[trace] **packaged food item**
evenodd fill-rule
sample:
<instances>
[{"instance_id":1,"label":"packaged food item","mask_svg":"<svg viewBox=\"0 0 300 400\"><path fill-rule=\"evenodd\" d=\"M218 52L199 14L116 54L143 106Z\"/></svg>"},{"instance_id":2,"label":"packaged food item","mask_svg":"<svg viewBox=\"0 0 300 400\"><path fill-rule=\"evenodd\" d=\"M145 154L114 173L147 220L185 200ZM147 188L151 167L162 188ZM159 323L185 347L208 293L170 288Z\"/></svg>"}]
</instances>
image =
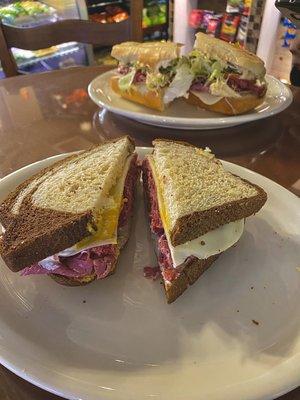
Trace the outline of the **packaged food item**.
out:
<instances>
[{"instance_id":1,"label":"packaged food item","mask_svg":"<svg viewBox=\"0 0 300 400\"><path fill-rule=\"evenodd\" d=\"M239 13L243 7L243 0L227 0L227 4L226 11L228 13Z\"/></svg>"},{"instance_id":2,"label":"packaged food item","mask_svg":"<svg viewBox=\"0 0 300 400\"><path fill-rule=\"evenodd\" d=\"M210 18L213 17L214 13L213 11L205 10L203 10L203 15L202 20L200 24L200 29L205 30L207 29Z\"/></svg>"},{"instance_id":3,"label":"packaged food item","mask_svg":"<svg viewBox=\"0 0 300 400\"><path fill-rule=\"evenodd\" d=\"M189 26L195 29L198 29L200 26L202 22L203 18L204 10L200 9L193 9L190 14L189 17Z\"/></svg>"},{"instance_id":4,"label":"packaged food item","mask_svg":"<svg viewBox=\"0 0 300 400\"><path fill-rule=\"evenodd\" d=\"M223 16L224 15L220 14L218 15L214 15L214 16L210 18L206 31L206 34L211 35L209 36L219 37L221 27Z\"/></svg>"},{"instance_id":5,"label":"packaged food item","mask_svg":"<svg viewBox=\"0 0 300 400\"><path fill-rule=\"evenodd\" d=\"M221 29L220 38L226 41L230 42L234 42L236 37L237 31L239 25L240 19L240 15L225 13L224 16L222 25Z\"/></svg>"},{"instance_id":6,"label":"packaged food item","mask_svg":"<svg viewBox=\"0 0 300 400\"><path fill-rule=\"evenodd\" d=\"M249 17L247 16L242 15L237 33L236 40L236 42L240 44L240 46L244 48L246 45L247 32L249 20Z\"/></svg>"},{"instance_id":7,"label":"packaged food item","mask_svg":"<svg viewBox=\"0 0 300 400\"><path fill-rule=\"evenodd\" d=\"M244 0L243 3L243 9L242 11L243 15L247 16L250 15L251 8L252 4L252 0Z\"/></svg>"}]
</instances>

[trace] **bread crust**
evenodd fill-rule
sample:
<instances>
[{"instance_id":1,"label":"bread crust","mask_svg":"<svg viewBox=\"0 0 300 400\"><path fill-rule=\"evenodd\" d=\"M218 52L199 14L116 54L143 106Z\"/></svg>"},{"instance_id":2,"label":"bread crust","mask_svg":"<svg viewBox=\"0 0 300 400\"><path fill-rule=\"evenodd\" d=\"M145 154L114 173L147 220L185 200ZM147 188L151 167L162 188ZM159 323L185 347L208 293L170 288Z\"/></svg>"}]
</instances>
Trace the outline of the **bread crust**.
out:
<instances>
[{"instance_id":1,"label":"bread crust","mask_svg":"<svg viewBox=\"0 0 300 400\"><path fill-rule=\"evenodd\" d=\"M118 84L119 76L112 76L110 82L112 90L123 98L131 101L159 111L164 111L164 105L163 98L164 92L163 90L151 91L148 90L146 93L139 92L135 86L131 86L129 90L125 91L121 91Z\"/></svg>"},{"instance_id":2,"label":"bread crust","mask_svg":"<svg viewBox=\"0 0 300 400\"><path fill-rule=\"evenodd\" d=\"M164 280L164 286L168 305L169 304L175 301L179 296L183 294L186 289L191 285L195 283L198 279L212 264L219 256L220 254L210 256L208 259L195 259L191 262L187 263L183 270L178 277L178 278L171 282Z\"/></svg>"},{"instance_id":3,"label":"bread crust","mask_svg":"<svg viewBox=\"0 0 300 400\"><path fill-rule=\"evenodd\" d=\"M231 116L235 115L239 115L247 112L255 108L264 102L265 97L259 97L252 95L244 95L238 98L230 97L224 97L217 102L210 105L202 102L200 98L190 92L186 100L188 103L201 108L207 110Z\"/></svg>"},{"instance_id":4,"label":"bread crust","mask_svg":"<svg viewBox=\"0 0 300 400\"><path fill-rule=\"evenodd\" d=\"M243 68L250 71L255 75L260 78L265 76L266 70L263 61L259 57L252 53L246 50L224 41L210 36L200 32L196 34L196 38L194 48L199 50L203 53L211 57L216 56L221 59Z\"/></svg>"},{"instance_id":5,"label":"bread crust","mask_svg":"<svg viewBox=\"0 0 300 400\"><path fill-rule=\"evenodd\" d=\"M96 280L96 274L91 275L89 281L84 280L79 278L75 278L67 277L61 275L55 274L49 274L48 276L52 279L57 283L64 286L74 287L83 286L87 285L91 283L95 280Z\"/></svg>"},{"instance_id":6,"label":"bread crust","mask_svg":"<svg viewBox=\"0 0 300 400\"><path fill-rule=\"evenodd\" d=\"M92 212L88 212L80 214L63 213L52 210L40 210L30 205L30 209L25 216L22 212L22 217L14 219L9 226L5 233L5 238L0 243L0 253L7 266L14 272L16 272L45 258L50 255L55 254L71 246L90 234L87 225L90 224L96 228L94 222Z\"/></svg>"},{"instance_id":7,"label":"bread crust","mask_svg":"<svg viewBox=\"0 0 300 400\"><path fill-rule=\"evenodd\" d=\"M180 52L181 45L176 43L170 42L148 42L144 43L134 42L123 42L112 47L111 56L115 58L119 61L125 64L137 61L144 65L147 65L154 68L160 63L164 61L168 61L178 57Z\"/></svg>"},{"instance_id":8,"label":"bread crust","mask_svg":"<svg viewBox=\"0 0 300 400\"><path fill-rule=\"evenodd\" d=\"M173 229L170 232L170 239L173 246L179 245L203 235L208 232L228 223L236 221L250 216L258 212L265 203L267 199L267 195L263 189L247 180L240 178L246 183L256 188L258 192L256 196L226 203L226 204L203 211L199 212L195 212L189 215L179 218L176 222Z\"/></svg>"}]
</instances>

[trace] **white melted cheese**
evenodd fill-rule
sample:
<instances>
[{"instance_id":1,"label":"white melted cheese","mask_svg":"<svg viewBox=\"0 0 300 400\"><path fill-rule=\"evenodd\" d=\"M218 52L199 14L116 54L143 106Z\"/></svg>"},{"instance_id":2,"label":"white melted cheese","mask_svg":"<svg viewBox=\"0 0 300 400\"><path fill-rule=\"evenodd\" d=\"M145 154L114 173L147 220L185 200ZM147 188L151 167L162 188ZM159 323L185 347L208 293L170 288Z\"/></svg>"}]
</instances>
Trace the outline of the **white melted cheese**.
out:
<instances>
[{"instance_id":1,"label":"white melted cheese","mask_svg":"<svg viewBox=\"0 0 300 400\"><path fill-rule=\"evenodd\" d=\"M205 92L193 91L191 91L191 93L200 99L203 103L208 105L212 105L216 103L220 100L222 99L222 97L213 95L209 93Z\"/></svg>"},{"instance_id":2,"label":"white melted cheese","mask_svg":"<svg viewBox=\"0 0 300 400\"><path fill-rule=\"evenodd\" d=\"M60 256L67 257L75 255L82 251L87 250L91 248L111 244L117 244L117 233L118 223L117 219L115 222L116 227L113 236L109 238L101 239L98 238L97 235L93 235L88 239L84 241L84 246L81 246L77 243L71 247L62 251L57 254ZM120 200L120 207L118 215L115 217L118 219L121 211L122 199L126 177L127 176L131 161L133 156L130 156L126 161L123 171L122 175L119 179L114 189L114 198ZM113 199L111 203L114 203Z\"/></svg>"},{"instance_id":3,"label":"white melted cheese","mask_svg":"<svg viewBox=\"0 0 300 400\"><path fill-rule=\"evenodd\" d=\"M194 256L200 259L205 259L213 255L218 254L226 250L235 244L240 238L244 229L244 218L224 225L201 236L195 239L174 247L166 234L171 254L174 267L177 267L183 263L190 256Z\"/></svg>"}]
</instances>

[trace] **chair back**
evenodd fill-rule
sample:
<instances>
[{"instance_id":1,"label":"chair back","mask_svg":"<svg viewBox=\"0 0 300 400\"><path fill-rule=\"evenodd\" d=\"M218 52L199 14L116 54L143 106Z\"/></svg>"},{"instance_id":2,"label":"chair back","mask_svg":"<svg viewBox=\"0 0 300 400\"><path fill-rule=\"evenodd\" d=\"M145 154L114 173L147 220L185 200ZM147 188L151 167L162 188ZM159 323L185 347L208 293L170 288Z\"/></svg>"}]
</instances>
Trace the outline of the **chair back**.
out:
<instances>
[{"instance_id":1,"label":"chair back","mask_svg":"<svg viewBox=\"0 0 300 400\"><path fill-rule=\"evenodd\" d=\"M7 77L18 75L18 71L16 63L10 48L14 47L26 50L37 50L46 48L67 42L73 41L83 43L104 46L108 46L128 40L142 40L142 28L141 15L137 17L136 12L134 16L118 23L104 24L83 20L62 20L52 23L29 28L16 27L4 24L0 22L0 58L3 70Z\"/></svg>"}]
</instances>

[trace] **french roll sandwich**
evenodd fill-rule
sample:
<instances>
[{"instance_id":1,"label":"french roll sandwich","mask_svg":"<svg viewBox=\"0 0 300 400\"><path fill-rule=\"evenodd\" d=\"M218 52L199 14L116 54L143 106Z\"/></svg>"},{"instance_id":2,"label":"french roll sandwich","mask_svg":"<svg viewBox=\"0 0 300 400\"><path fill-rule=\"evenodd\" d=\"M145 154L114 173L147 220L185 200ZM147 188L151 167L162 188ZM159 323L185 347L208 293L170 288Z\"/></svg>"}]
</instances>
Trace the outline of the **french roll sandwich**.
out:
<instances>
[{"instance_id":1,"label":"french roll sandwich","mask_svg":"<svg viewBox=\"0 0 300 400\"><path fill-rule=\"evenodd\" d=\"M181 45L170 42L155 42L147 43L125 42L120 44L113 46L111 55L119 61L119 64L116 75L112 77L110 83L112 90L124 98L136 103L138 103L156 110L163 111L168 104L178 97L185 96L193 80L193 75L188 66L179 56Z\"/></svg>"},{"instance_id":2,"label":"french roll sandwich","mask_svg":"<svg viewBox=\"0 0 300 400\"><path fill-rule=\"evenodd\" d=\"M185 59L186 63L194 77L188 93L187 101L192 104L208 110L228 115L236 115L244 113L253 109L263 103L267 89L267 84L265 78L266 71L263 61L258 57L250 52L235 45L210 36L200 32L196 34L196 38L193 51L189 53Z\"/></svg>"},{"instance_id":3,"label":"french roll sandwich","mask_svg":"<svg viewBox=\"0 0 300 400\"><path fill-rule=\"evenodd\" d=\"M135 147L131 138L124 137L109 141L61 160L43 170L20 185L0 204L0 221L5 230L0 239L0 253L7 266L14 272L20 271L21 275L48 275L58 283L69 286L85 285L97 279L102 279L114 273L120 251L127 241L129 235L130 221L133 212L134 190L138 175L137 156L134 152Z\"/></svg>"},{"instance_id":4,"label":"french roll sandwich","mask_svg":"<svg viewBox=\"0 0 300 400\"><path fill-rule=\"evenodd\" d=\"M186 143L158 139L153 142L154 150L152 154L146 156L142 166L143 185L147 204L151 231L154 237L158 258L158 269L145 266L144 275L151 277L159 272L162 276L167 302L172 303L210 267L222 253L237 243L244 232L245 218L250 216L259 211L266 201L267 196L263 189L225 170L219 160L207 149L203 150Z\"/></svg>"}]
</instances>

